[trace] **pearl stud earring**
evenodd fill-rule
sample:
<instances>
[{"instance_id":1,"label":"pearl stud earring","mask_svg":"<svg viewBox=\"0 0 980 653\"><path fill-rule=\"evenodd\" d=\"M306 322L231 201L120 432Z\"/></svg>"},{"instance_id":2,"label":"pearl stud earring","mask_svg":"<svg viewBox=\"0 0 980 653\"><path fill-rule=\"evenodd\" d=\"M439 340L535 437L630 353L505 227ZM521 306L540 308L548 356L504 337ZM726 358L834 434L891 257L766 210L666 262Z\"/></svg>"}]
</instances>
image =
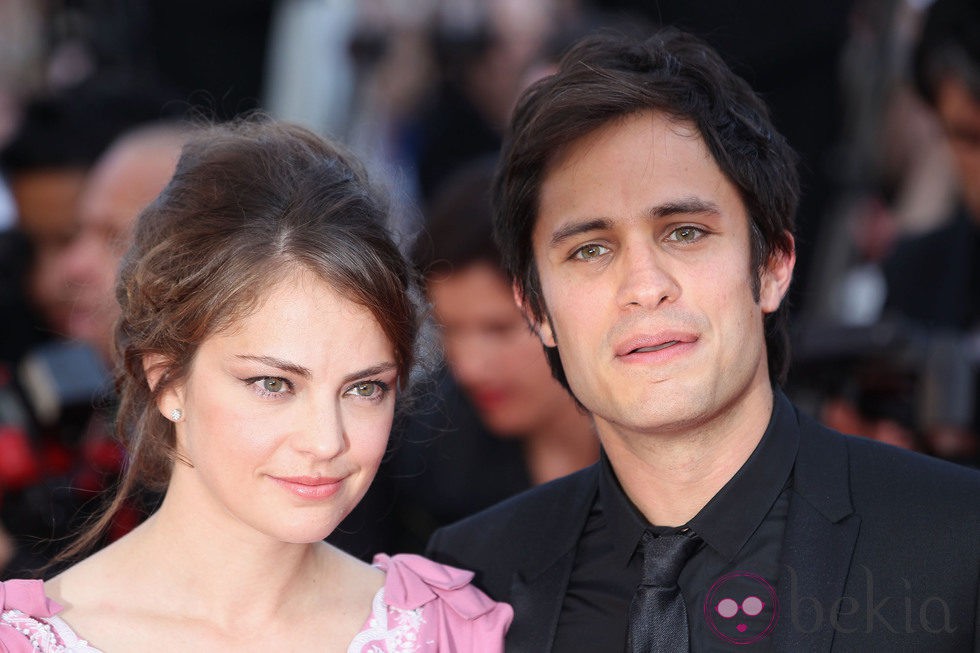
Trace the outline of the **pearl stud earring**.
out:
<instances>
[{"instance_id":1,"label":"pearl stud earring","mask_svg":"<svg viewBox=\"0 0 980 653\"><path fill-rule=\"evenodd\" d=\"M181 410L179 408L175 408L171 411L170 416L171 420L175 422L180 421L183 415Z\"/></svg>"}]
</instances>

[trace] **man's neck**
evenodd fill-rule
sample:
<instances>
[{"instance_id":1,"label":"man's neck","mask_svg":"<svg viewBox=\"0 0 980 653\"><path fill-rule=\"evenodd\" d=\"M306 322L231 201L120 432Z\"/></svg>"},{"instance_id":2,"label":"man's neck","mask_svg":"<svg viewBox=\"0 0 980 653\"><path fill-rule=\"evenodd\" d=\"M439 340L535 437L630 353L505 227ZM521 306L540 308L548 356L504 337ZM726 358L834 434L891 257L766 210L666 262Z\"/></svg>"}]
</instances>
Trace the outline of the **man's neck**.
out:
<instances>
[{"instance_id":1,"label":"man's neck","mask_svg":"<svg viewBox=\"0 0 980 653\"><path fill-rule=\"evenodd\" d=\"M651 524L662 526L681 526L693 518L742 467L762 439L772 414L773 398L771 387L767 386L755 390L724 414L695 427L671 432L629 433L607 422L596 420L600 438L609 461L625 493Z\"/></svg>"}]
</instances>

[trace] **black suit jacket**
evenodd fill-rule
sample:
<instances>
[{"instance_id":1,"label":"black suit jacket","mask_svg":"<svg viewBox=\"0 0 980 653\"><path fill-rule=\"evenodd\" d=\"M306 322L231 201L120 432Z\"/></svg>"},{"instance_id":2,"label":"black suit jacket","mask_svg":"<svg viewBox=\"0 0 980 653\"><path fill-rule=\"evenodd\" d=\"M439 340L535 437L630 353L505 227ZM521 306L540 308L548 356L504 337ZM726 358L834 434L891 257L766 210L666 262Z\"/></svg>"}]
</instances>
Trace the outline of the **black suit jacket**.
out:
<instances>
[{"instance_id":1,"label":"black suit jacket","mask_svg":"<svg viewBox=\"0 0 980 653\"><path fill-rule=\"evenodd\" d=\"M777 594L781 611L772 638L777 651L980 651L980 508L980 472L871 441L833 433L797 411L800 441L783 544ZM511 603L516 616L507 638L507 650L539 653L551 649L579 538L597 490L598 466L593 467L534 489L433 534L427 554L440 561L476 571L476 582L493 598Z\"/></svg>"}]
</instances>

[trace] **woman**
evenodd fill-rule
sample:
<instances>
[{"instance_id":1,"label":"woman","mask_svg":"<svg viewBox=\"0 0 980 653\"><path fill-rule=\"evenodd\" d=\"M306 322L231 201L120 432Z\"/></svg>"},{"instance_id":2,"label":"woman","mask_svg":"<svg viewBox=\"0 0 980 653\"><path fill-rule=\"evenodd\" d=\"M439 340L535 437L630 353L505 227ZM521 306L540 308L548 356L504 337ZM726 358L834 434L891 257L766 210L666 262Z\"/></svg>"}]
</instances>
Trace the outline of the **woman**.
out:
<instances>
[{"instance_id":1,"label":"woman","mask_svg":"<svg viewBox=\"0 0 980 653\"><path fill-rule=\"evenodd\" d=\"M334 651L499 650L513 612L467 584L472 574L413 556L378 556L370 567L321 542L365 494L385 450L397 394L406 387L421 319L408 267L384 230L385 208L352 158L299 127L250 122L212 128L186 146L172 181L138 220L134 244L124 260L116 293L123 312L115 333L120 396L119 433L127 437L131 460L120 492L102 520L76 544L75 552L89 547L124 498L140 485L166 490L160 508L133 532L48 581L9 581L0 586L0 647L13 651Z\"/></svg>"}]
</instances>

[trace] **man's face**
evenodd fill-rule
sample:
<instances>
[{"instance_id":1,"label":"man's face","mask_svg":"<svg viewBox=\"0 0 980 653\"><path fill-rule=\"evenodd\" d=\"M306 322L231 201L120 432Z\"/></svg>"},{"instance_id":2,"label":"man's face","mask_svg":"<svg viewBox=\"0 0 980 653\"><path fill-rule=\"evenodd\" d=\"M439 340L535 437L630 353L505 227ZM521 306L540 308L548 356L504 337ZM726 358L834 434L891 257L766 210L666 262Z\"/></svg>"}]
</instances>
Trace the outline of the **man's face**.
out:
<instances>
[{"instance_id":1,"label":"man's face","mask_svg":"<svg viewBox=\"0 0 980 653\"><path fill-rule=\"evenodd\" d=\"M138 215L160 192L172 176L177 154L175 147L156 147L133 144L109 152L95 169L82 197L79 216L79 232L66 254L64 265L72 302L68 325L68 336L90 343L108 359L113 325L119 313L114 294L115 280L122 257L129 245L133 228Z\"/></svg>"},{"instance_id":2,"label":"man's face","mask_svg":"<svg viewBox=\"0 0 980 653\"><path fill-rule=\"evenodd\" d=\"M525 436L543 427L558 414L570 409L570 399L563 387L553 378L539 340L530 330L514 300L509 284L501 271L489 263L478 262L451 273L434 275L427 281L427 291L432 301L435 317L441 328L446 359L454 377L474 404L488 428L499 436Z\"/></svg>"},{"instance_id":3,"label":"man's face","mask_svg":"<svg viewBox=\"0 0 980 653\"><path fill-rule=\"evenodd\" d=\"M26 234L35 252L29 280L29 292L32 301L42 313L49 326L57 333L66 334L70 306L62 262L64 256L77 230L78 203L85 181L86 173L85 169L68 167L25 171L12 176L10 186L18 210L18 227Z\"/></svg>"},{"instance_id":4,"label":"man's face","mask_svg":"<svg viewBox=\"0 0 980 653\"><path fill-rule=\"evenodd\" d=\"M980 222L980 102L963 83L954 77L948 77L941 82L937 90L936 109L950 144L965 201L970 212L976 221Z\"/></svg>"},{"instance_id":5,"label":"man's face","mask_svg":"<svg viewBox=\"0 0 980 653\"><path fill-rule=\"evenodd\" d=\"M610 123L573 143L550 165L541 188L537 222L532 234L532 245L548 316L541 328L545 345L556 345L573 393L595 416L599 433L701 432L704 426L738 419L741 410L763 410L771 399L763 327L764 315L777 309L788 286L794 261L792 254L776 258L761 275L758 302L753 295L748 216L738 191L716 164L695 128L649 111Z\"/></svg>"}]
</instances>

